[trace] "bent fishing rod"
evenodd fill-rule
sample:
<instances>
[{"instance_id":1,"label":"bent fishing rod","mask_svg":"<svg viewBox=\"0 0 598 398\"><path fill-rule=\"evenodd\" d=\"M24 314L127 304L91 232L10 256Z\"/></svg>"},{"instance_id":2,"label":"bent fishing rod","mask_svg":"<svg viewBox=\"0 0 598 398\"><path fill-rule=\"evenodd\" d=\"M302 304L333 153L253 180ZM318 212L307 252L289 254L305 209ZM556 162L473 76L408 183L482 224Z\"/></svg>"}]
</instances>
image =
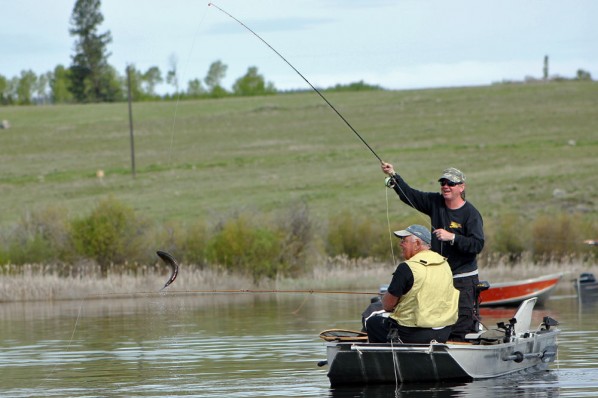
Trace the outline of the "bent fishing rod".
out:
<instances>
[{"instance_id":1,"label":"bent fishing rod","mask_svg":"<svg viewBox=\"0 0 598 398\"><path fill-rule=\"evenodd\" d=\"M235 21L256 37L268 47L277 55L302 78L322 99L338 116L360 140L378 160L382 164L386 164L381 158L350 123L318 89L296 68L281 54L264 39L253 30L241 21L215 4L210 2L207 6L212 6ZM402 191L398 181L395 175L389 175L390 181L393 182ZM411 207L416 207L412 203ZM432 229L436 229L433 225ZM390 188L392 186L386 185ZM407 197L407 200L411 201Z\"/></svg>"},{"instance_id":2,"label":"bent fishing rod","mask_svg":"<svg viewBox=\"0 0 598 398\"><path fill-rule=\"evenodd\" d=\"M331 295L364 295L377 296L381 294L378 292L349 291L322 290L306 289L300 289L296 290L292 289L193 289L191 290L172 290L168 291L168 295L200 294L285 294ZM165 294L161 291L138 291L126 293L127 296L151 296ZM89 298L116 296L118 297L123 296L123 293L104 293L96 295L92 294L85 297Z\"/></svg>"},{"instance_id":3,"label":"bent fishing rod","mask_svg":"<svg viewBox=\"0 0 598 398\"><path fill-rule=\"evenodd\" d=\"M257 33L246 25L241 21L229 13L213 3L208 3L208 6L212 6L238 23L261 41L277 55L289 66L313 89L353 132L370 151L380 162L382 165L383 161L373 149L358 132L348 121L316 87L298 70L282 55Z\"/></svg>"}]
</instances>

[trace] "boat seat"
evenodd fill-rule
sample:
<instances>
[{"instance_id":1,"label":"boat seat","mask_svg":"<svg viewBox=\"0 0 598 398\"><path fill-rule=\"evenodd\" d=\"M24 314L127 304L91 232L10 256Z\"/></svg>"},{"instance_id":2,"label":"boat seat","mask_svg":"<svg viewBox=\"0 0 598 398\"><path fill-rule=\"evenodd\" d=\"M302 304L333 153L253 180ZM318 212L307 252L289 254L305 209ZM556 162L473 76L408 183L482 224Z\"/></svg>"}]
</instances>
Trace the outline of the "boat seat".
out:
<instances>
[{"instance_id":1,"label":"boat seat","mask_svg":"<svg viewBox=\"0 0 598 398\"><path fill-rule=\"evenodd\" d=\"M505 332L500 330L494 329L487 329L489 330L484 330L477 333L470 333L465 336L465 340L466 339L472 342L476 342L479 344L486 345L497 344L504 340Z\"/></svg>"},{"instance_id":2,"label":"boat seat","mask_svg":"<svg viewBox=\"0 0 598 398\"><path fill-rule=\"evenodd\" d=\"M522 333L528 332L530 329L533 311L535 305L538 297L533 297L522 302L517 311L514 317L516 319L516 323L514 325L514 331L515 335Z\"/></svg>"},{"instance_id":3,"label":"boat seat","mask_svg":"<svg viewBox=\"0 0 598 398\"><path fill-rule=\"evenodd\" d=\"M480 332L472 333L468 333L464 336L465 340L475 340L479 339L482 334L487 330L485 329L483 330L478 331Z\"/></svg>"}]
</instances>

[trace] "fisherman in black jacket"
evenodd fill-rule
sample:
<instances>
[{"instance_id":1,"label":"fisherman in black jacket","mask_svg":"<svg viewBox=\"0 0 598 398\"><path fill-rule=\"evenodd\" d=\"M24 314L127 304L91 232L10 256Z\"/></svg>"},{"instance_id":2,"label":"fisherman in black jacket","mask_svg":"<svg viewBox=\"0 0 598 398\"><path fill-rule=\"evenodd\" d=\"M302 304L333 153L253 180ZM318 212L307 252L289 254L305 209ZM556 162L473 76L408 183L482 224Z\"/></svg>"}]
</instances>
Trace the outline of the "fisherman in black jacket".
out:
<instances>
[{"instance_id":1,"label":"fisherman in black jacket","mask_svg":"<svg viewBox=\"0 0 598 398\"><path fill-rule=\"evenodd\" d=\"M457 169L451 168L446 169L438 180L440 184L440 193L419 191L410 187L394 170L393 165L388 163L382 163L381 167L383 172L391 177L388 181L388 185L393 188L403 202L430 217L432 234L431 249L447 258L453 274L454 285L460 292L458 322L454 325L450 340L463 341L466 333L474 333L478 331L478 325L475 313L476 304L476 286L479 282L476 256L482 251L484 244L483 221L481 215L471 203L465 200L465 175Z\"/></svg>"}]
</instances>

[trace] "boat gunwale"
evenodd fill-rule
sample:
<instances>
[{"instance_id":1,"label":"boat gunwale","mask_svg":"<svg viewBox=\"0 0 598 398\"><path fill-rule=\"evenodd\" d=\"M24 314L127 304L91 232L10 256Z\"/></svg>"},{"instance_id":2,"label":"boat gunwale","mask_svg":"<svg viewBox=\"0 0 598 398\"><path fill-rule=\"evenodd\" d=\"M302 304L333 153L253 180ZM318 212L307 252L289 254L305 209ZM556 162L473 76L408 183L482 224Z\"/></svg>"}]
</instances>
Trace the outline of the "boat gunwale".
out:
<instances>
[{"instance_id":1,"label":"boat gunwale","mask_svg":"<svg viewBox=\"0 0 598 398\"><path fill-rule=\"evenodd\" d=\"M542 297L556 288L556 283L554 284L539 290L520 296L514 296L507 298L503 299L489 300L480 302L480 307L501 306L499 305L518 303L534 297L539 297L538 304L542 304L542 303L546 298Z\"/></svg>"},{"instance_id":2,"label":"boat gunwale","mask_svg":"<svg viewBox=\"0 0 598 398\"><path fill-rule=\"evenodd\" d=\"M346 341L338 342L326 342L325 347L346 346L350 346L350 351L378 351L399 352L403 351L424 352L447 352L453 350L495 350L498 348L505 348L527 342L545 338L545 336L554 334L556 336L561 333L561 329L557 328L547 330L542 330L528 331L519 336L515 336L512 341L497 343L499 344L476 344L472 342L449 342L445 343L433 342L429 344L379 343L350 342ZM524 337L525 334L529 334L528 336ZM447 350L438 350L444 348Z\"/></svg>"},{"instance_id":3,"label":"boat gunwale","mask_svg":"<svg viewBox=\"0 0 598 398\"><path fill-rule=\"evenodd\" d=\"M492 283L490 285L490 289L504 287L509 287L523 285L551 280L556 279L557 281L555 284L564 276L565 272L561 272L552 274L523 280Z\"/></svg>"}]
</instances>

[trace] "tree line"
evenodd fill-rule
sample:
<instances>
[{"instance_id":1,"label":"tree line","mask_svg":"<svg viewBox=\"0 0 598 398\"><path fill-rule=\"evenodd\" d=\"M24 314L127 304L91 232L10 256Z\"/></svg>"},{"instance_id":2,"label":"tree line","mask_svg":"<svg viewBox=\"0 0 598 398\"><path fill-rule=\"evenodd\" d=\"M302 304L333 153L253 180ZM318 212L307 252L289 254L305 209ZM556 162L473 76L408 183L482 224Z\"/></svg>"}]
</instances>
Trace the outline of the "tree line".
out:
<instances>
[{"instance_id":1,"label":"tree line","mask_svg":"<svg viewBox=\"0 0 598 398\"><path fill-rule=\"evenodd\" d=\"M32 70L22 70L19 76L7 77L0 74L0 105L22 105L52 103L85 103L122 101L126 99L129 82L133 101L140 101L174 97L178 98L221 97L231 95L264 95L273 94L277 91L273 83L267 82L255 66L249 67L246 73L235 81L230 92L221 85L228 67L221 60L214 61L210 66L204 79L193 79L188 82L185 90L180 88L176 57L170 58L170 69L164 74L157 66L153 66L144 71L136 69L134 65L129 65L123 75L108 63L109 52L107 47L112 41L111 31L99 32L99 27L104 19L100 10L101 0L77 0L71 13L69 33L75 38L74 52L70 66L58 65L51 71L38 75ZM161 96L156 93L157 85L165 82L174 88L174 94Z\"/></svg>"}]
</instances>

